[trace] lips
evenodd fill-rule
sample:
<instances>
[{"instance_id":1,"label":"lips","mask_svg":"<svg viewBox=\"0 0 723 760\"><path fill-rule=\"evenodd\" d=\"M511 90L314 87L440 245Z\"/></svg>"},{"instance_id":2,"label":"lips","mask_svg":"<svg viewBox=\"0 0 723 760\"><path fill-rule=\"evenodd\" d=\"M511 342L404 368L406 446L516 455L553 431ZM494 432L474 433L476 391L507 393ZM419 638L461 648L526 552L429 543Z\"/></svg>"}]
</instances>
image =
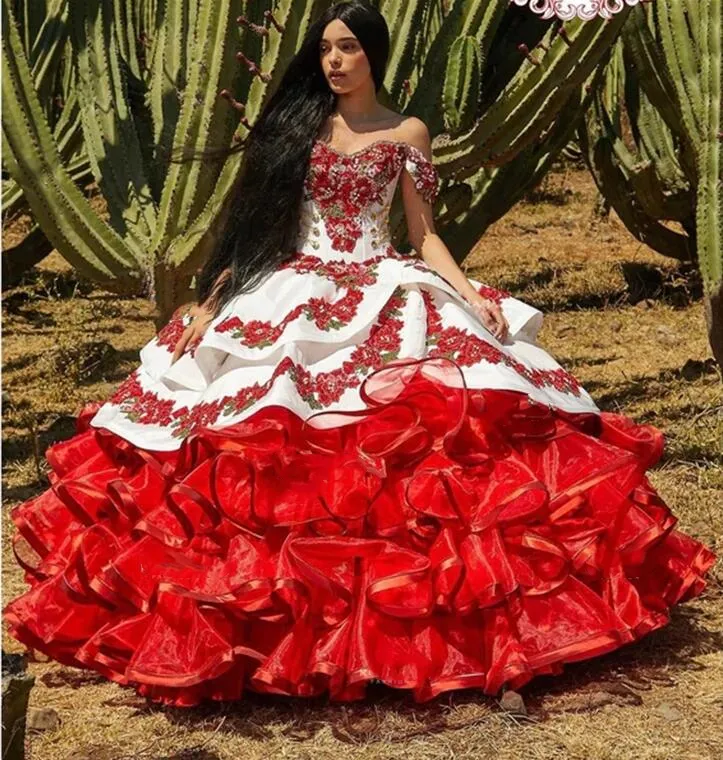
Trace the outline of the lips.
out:
<instances>
[{"instance_id":1,"label":"lips","mask_svg":"<svg viewBox=\"0 0 723 760\"><path fill-rule=\"evenodd\" d=\"M335 80L342 79L345 75L342 73L333 73L331 74L330 75L330 79Z\"/></svg>"}]
</instances>

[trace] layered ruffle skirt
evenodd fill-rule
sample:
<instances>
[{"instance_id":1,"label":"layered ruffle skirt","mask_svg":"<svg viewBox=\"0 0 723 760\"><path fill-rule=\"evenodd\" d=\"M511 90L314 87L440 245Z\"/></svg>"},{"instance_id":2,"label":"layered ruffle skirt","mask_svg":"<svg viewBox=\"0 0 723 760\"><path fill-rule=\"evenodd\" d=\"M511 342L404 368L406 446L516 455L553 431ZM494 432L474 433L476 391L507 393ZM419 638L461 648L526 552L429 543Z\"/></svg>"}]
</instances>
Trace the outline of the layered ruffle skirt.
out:
<instances>
[{"instance_id":1,"label":"layered ruffle skirt","mask_svg":"<svg viewBox=\"0 0 723 760\"><path fill-rule=\"evenodd\" d=\"M12 512L18 531L15 550L32 588L7 606L4 616L14 637L63 663L95 670L158 701L176 705L241 698L245 690L300 696L328 693L333 700L361 699L371 679L410 691L421 702L449 689L474 687L493 695L503 686L518 688L536 675L561 673L564 663L593 657L634 641L668 622L670 606L699 595L715 556L704 546L675 528L676 520L645 476L664 448L661 432L614 413L570 413L543 406L514 391L466 388L462 371L447 358L394 363L369 375L360 390L369 410L353 424L315 429L286 408L270 405L234 426L191 434L176 451L142 450L114 433L88 425L97 408L89 405L79 417L77 435L48 449L52 487Z\"/></svg>"}]
</instances>

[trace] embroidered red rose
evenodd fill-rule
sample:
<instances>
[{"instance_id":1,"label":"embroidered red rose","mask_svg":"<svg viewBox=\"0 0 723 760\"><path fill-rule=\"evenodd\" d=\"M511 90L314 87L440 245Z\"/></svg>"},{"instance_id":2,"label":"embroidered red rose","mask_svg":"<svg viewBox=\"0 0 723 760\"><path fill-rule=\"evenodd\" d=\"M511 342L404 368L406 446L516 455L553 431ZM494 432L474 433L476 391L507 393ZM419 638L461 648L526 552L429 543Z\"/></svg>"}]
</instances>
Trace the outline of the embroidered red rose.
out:
<instances>
[{"instance_id":1,"label":"embroidered red rose","mask_svg":"<svg viewBox=\"0 0 723 760\"><path fill-rule=\"evenodd\" d=\"M351 154L344 154L330 148L320 141L315 142L305 183L304 200L312 199L320 212L332 249L348 253L352 252L363 233L363 220L374 207L386 203L389 186L404 166L410 174L416 187L426 200L436 199L439 176L433 164L414 146L394 140L381 140Z\"/></svg>"},{"instance_id":2,"label":"embroidered red rose","mask_svg":"<svg viewBox=\"0 0 723 760\"><path fill-rule=\"evenodd\" d=\"M482 338L455 326L444 328L441 317L431 292L423 288L422 295L427 311L427 337L428 355L433 357L440 356L451 358L462 366L471 366L482 360L495 364L502 363L514 370L528 381L537 387L551 386L563 392L580 396L581 386L577 379L563 368L552 370L531 369Z\"/></svg>"}]
</instances>

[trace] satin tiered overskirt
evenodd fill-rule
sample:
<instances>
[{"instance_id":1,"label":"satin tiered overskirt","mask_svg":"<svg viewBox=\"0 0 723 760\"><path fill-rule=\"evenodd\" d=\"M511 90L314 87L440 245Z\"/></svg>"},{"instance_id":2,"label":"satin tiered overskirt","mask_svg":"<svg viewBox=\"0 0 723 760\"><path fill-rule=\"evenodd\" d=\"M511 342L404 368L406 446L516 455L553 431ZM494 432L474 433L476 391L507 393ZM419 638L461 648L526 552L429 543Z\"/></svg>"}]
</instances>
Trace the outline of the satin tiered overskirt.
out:
<instances>
[{"instance_id":1,"label":"satin tiered overskirt","mask_svg":"<svg viewBox=\"0 0 723 760\"><path fill-rule=\"evenodd\" d=\"M88 425L96 409L88 406L78 418L77 435L48 449L51 489L15 508L16 552L31 588L5 607L5 619L13 637L63 663L90 668L157 701L177 705L240 698L245 690L303 696L327 693L336 701L362 698L371 679L411 691L418 702L449 689L474 687L495 695L504 684L516 689L538 674L560 674L565 663L596 656L636 640L667 623L671 606L701 594L715 557L708 548L676 529L676 519L645 476L664 451L661 431L616 413L571 413L540 404L513 390L466 388L462 370L452 359L397 360L365 378L361 392L368 410L320 413L347 417L344 425L313 426L282 406L268 406L234 426L196 431L175 451L145 451L110 431Z\"/></svg>"}]
</instances>

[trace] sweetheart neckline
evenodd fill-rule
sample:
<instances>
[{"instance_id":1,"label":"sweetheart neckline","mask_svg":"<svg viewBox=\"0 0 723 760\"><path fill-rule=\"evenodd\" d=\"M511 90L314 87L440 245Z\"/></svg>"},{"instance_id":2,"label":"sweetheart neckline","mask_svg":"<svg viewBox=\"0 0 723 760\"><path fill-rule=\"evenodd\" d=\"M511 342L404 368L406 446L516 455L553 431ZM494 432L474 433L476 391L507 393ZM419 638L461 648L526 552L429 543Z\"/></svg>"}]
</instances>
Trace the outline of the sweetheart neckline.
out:
<instances>
[{"instance_id":1,"label":"sweetheart neckline","mask_svg":"<svg viewBox=\"0 0 723 760\"><path fill-rule=\"evenodd\" d=\"M317 139L315 143L320 145L339 156L350 158L355 156L377 145L386 143L390 144L403 146L408 149L413 149L418 150L412 145L403 141L390 138L380 138L357 150L349 153L341 151L335 148L329 144L319 139Z\"/></svg>"}]
</instances>

